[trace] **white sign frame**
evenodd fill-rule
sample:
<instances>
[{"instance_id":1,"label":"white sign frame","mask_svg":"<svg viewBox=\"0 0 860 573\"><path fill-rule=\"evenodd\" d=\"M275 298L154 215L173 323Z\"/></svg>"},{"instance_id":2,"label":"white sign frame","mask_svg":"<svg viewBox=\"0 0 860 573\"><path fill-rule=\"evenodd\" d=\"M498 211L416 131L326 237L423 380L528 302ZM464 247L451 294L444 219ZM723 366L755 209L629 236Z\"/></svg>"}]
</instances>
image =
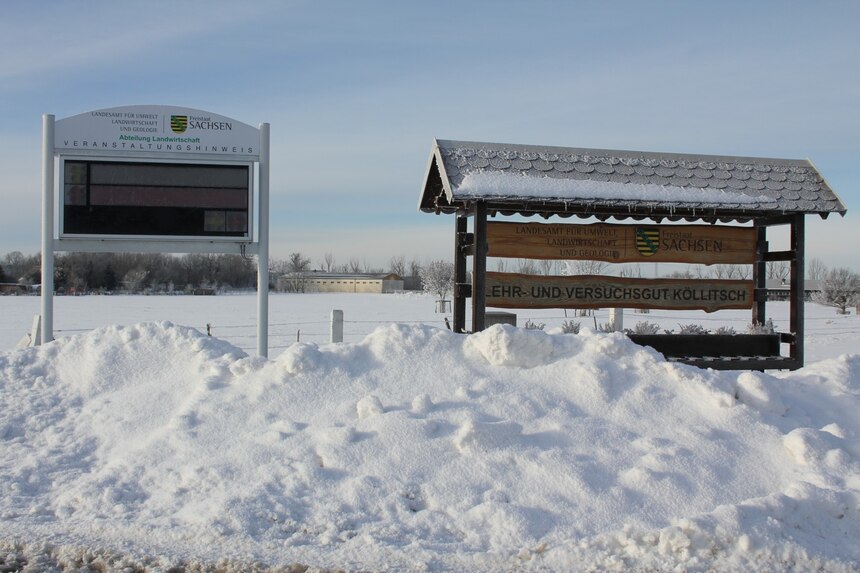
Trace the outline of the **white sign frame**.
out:
<instances>
[{"instance_id":1,"label":"white sign frame","mask_svg":"<svg viewBox=\"0 0 860 573\"><path fill-rule=\"evenodd\" d=\"M54 252L138 252L256 254L258 261L258 355L268 356L268 294L270 125L264 122L257 128L224 116L193 108L150 106L124 106L90 111L57 121L52 114L43 114L42 177L42 274L41 299L42 321L41 344L53 341ZM63 164L66 159L161 163L250 165L248 235L241 237L183 236L61 235L62 226L56 227L55 212L59 209L62 217L62 190ZM256 167L257 210L254 210L255 163ZM60 169L60 181L55 181L55 169ZM169 124L173 135L166 133Z\"/></svg>"}]
</instances>

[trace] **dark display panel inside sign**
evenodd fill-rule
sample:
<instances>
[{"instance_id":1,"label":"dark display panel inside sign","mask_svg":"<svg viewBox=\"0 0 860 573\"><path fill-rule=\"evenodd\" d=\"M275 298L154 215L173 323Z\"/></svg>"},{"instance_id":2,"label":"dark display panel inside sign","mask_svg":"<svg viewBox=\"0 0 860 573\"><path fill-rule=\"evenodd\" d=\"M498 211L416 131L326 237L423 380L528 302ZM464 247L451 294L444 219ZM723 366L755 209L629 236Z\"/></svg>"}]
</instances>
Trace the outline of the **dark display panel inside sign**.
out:
<instances>
[{"instance_id":1,"label":"dark display panel inside sign","mask_svg":"<svg viewBox=\"0 0 860 573\"><path fill-rule=\"evenodd\" d=\"M63 170L63 234L82 235L174 236L191 237L245 237L249 235L250 165L234 165L151 163L65 160Z\"/></svg>"}]
</instances>

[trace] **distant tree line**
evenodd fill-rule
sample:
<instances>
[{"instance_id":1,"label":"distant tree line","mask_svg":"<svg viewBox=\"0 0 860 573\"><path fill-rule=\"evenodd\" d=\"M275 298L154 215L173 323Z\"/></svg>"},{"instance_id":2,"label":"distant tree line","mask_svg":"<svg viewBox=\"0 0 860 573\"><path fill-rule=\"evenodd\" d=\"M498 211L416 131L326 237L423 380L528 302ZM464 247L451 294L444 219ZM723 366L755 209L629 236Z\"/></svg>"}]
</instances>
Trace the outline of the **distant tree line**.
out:
<instances>
[{"instance_id":1,"label":"distant tree line","mask_svg":"<svg viewBox=\"0 0 860 573\"><path fill-rule=\"evenodd\" d=\"M168 292L201 288L226 289L251 289L256 287L257 272L256 261L253 257L221 254L193 254L181 255L122 253L66 253L55 255L54 288L60 292L76 293L95 292L139 292L143 291ZM313 270L342 273L393 273L405 279L414 278L417 288L422 288L416 281L427 280L427 276L445 275L443 283L447 282L448 266L438 273L442 260L422 264L415 260L407 261L403 255L391 257L386 268L369 265L366 260L353 257L338 265L333 253L325 253L323 259L315 263L301 253L293 252L285 259L270 259L270 289L279 285L286 290L302 291L291 287L289 281L278 281L278 277L287 277ZM599 261L539 261L527 259L495 259L495 271L527 274L560 275L606 275L609 264ZM0 282L34 285L41 283L41 259L39 254L25 255L17 250L0 257ZM750 280L752 272L752 265L690 265L685 270L668 273L666 277L699 279L706 278ZM857 274L847 269L829 269L819 258L812 258L806 266L807 278L832 284L848 283L848 290L852 291ZM767 263L767 278L787 280L790 275L788 262ZM620 276L641 277L643 273L639 264L613 265ZM837 294L838 305L855 303L855 297ZM441 296L436 285L429 290Z\"/></svg>"},{"instance_id":2,"label":"distant tree line","mask_svg":"<svg viewBox=\"0 0 860 573\"><path fill-rule=\"evenodd\" d=\"M256 287L257 267L256 258L222 254L194 254L180 255L127 253L67 253L55 255L54 285L57 292L76 293L101 292L170 292L200 288L229 289L251 289ZM373 267L364 260L354 258L340 265L335 264L335 257L329 253L316 266L301 253L291 253L287 259L270 259L269 266L272 288L276 286L278 276L317 269L332 272L357 273L377 273L390 272L403 276L417 276L421 265L415 261L407 263L403 256L392 257L388 269ZM15 283L25 285L41 284L41 258L40 254L26 255L17 250L0 257L0 283Z\"/></svg>"},{"instance_id":3,"label":"distant tree line","mask_svg":"<svg viewBox=\"0 0 860 573\"><path fill-rule=\"evenodd\" d=\"M181 256L158 254L121 253L68 253L54 255L54 288L59 292L77 293L126 291L137 292L148 290L163 292L203 287L222 288L253 288L256 283L256 265L254 260L236 255L210 254L192 254ZM30 285L40 284L41 280L41 255L27 255L14 251L2 257L3 276L2 281Z\"/></svg>"}]
</instances>

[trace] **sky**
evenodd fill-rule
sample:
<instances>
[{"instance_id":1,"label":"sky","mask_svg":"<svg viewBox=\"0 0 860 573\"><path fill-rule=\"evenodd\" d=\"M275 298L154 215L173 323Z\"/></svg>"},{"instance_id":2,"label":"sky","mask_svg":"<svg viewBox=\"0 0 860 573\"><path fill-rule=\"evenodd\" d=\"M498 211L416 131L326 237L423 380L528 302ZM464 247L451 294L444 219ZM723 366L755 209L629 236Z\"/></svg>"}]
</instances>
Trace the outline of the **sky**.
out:
<instances>
[{"instance_id":1,"label":"sky","mask_svg":"<svg viewBox=\"0 0 860 573\"><path fill-rule=\"evenodd\" d=\"M3 0L0 7L0 252L37 253L40 247L41 114L53 114L59 119L101 108L130 105L174 105L210 111L252 125L271 124L271 257L282 258L299 251L319 266L328 252L340 264L355 258L383 268L395 256L421 261L452 258L454 218L418 212L417 204L433 138L628 150L811 159L848 208L847 217L807 218L807 257L860 270L858 210L860 206L860 36L856 32L860 2L504 1L289 1L77 2Z\"/></svg>"}]
</instances>

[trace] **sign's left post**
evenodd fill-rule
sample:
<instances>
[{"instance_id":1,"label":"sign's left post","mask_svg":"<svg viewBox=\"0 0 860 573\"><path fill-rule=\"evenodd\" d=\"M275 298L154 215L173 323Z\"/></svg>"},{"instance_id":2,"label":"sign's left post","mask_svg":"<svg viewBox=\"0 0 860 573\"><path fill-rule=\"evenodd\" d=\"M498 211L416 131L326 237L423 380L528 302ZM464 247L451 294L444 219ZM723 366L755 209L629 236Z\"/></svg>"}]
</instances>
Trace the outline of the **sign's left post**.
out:
<instances>
[{"instance_id":1,"label":"sign's left post","mask_svg":"<svg viewBox=\"0 0 860 573\"><path fill-rule=\"evenodd\" d=\"M51 114L44 114L43 118L42 173L42 229L41 252L41 312L42 316L41 337L41 343L44 344L53 340L53 308L54 274L54 129L55 117Z\"/></svg>"}]
</instances>

